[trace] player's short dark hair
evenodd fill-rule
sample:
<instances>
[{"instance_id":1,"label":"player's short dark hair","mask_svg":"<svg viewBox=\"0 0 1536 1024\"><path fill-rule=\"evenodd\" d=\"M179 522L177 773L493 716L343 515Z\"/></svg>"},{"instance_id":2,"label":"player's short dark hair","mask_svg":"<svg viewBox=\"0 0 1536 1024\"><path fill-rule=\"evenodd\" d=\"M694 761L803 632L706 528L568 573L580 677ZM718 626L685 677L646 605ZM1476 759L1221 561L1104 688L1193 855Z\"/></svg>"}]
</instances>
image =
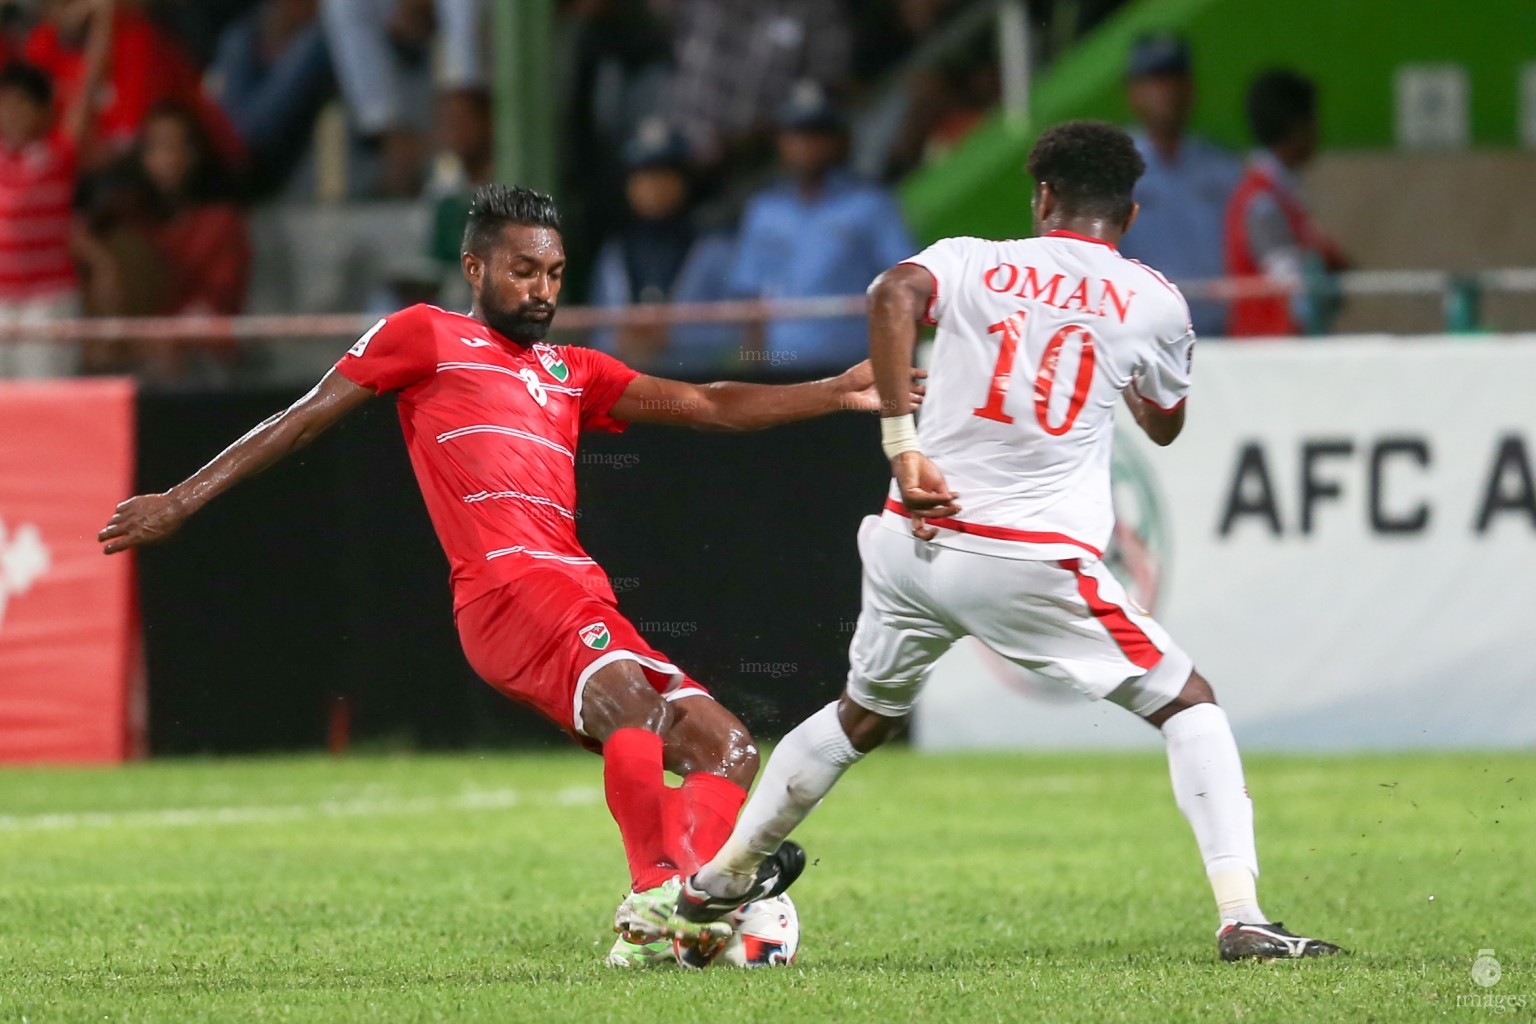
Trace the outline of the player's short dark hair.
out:
<instances>
[{"instance_id":1,"label":"player's short dark hair","mask_svg":"<svg viewBox=\"0 0 1536 1024\"><path fill-rule=\"evenodd\" d=\"M1065 213L1103 216L1122 222L1131 216L1134 186L1145 170L1145 164L1128 133L1115 126L1101 121L1075 120L1058 125L1046 131L1035 144L1028 158L1027 169L1036 182L1050 185Z\"/></svg>"},{"instance_id":2,"label":"player's short dark hair","mask_svg":"<svg viewBox=\"0 0 1536 1024\"><path fill-rule=\"evenodd\" d=\"M1294 71L1283 69L1271 69L1260 74L1250 83L1245 100L1245 111L1251 132L1260 146L1271 147L1284 141L1300 126L1316 119L1317 89L1312 80Z\"/></svg>"},{"instance_id":3,"label":"player's short dark hair","mask_svg":"<svg viewBox=\"0 0 1536 1024\"><path fill-rule=\"evenodd\" d=\"M21 62L11 62L0 70L0 91L14 90L20 92L37 105L45 107L51 106L54 94L53 83L48 74L40 68Z\"/></svg>"},{"instance_id":4,"label":"player's short dark hair","mask_svg":"<svg viewBox=\"0 0 1536 1024\"><path fill-rule=\"evenodd\" d=\"M559 215L552 197L524 187L498 184L487 184L477 189L472 198L461 250L483 255L487 247L505 226L512 225L542 227L560 231Z\"/></svg>"}]
</instances>

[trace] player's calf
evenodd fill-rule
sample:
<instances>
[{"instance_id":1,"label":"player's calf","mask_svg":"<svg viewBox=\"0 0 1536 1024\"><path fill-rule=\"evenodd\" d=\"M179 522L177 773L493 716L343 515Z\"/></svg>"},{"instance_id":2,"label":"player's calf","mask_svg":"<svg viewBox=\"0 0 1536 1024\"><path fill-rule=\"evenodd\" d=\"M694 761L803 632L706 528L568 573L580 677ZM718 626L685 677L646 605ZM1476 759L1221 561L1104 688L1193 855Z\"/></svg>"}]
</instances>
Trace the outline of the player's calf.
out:
<instances>
[{"instance_id":1,"label":"player's calf","mask_svg":"<svg viewBox=\"0 0 1536 1024\"><path fill-rule=\"evenodd\" d=\"M603 745L605 800L618 826L630 869L632 892L638 895L659 887L679 872L668 853L667 794L663 764L664 744L658 731L667 725L673 713L632 661L622 660L603 667L590 678L581 696L579 724L586 734Z\"/></svg>"},{"instance_id":2,"label":"player's calf","mask_svg":"<svg viewBox=\"0 0 1536 1024\"><path fill-rule=\"evenodd\" d=\"M1237 745L1224 710L1216 704L1209 682L1192 670L1176 698L1144 717L1164 732L1175 799L1194 831L1217 906L1219 922L1218 951L1223 960L1304 958L1341 952L1338 945L1291 933L1277 922L1270 923L1259 906L1256 888L1258 866L1253 827L1253 810Z\"/></svg>"},{"instance_id":3,"label":"player's calf","mask_svg":"<svg viewBox=\"0 0 1536 1024\"><path fill-rule=\"evenodd\" d=\"M852 747L861 754L865 754L888 741L906 721L906 716L896 717L880 714L863 707L852 700L845 692L838 704L838 720Z\"/></svg>"},{"instance_id":4,"label":"player's calf","mask_svg":"<svg viewBox=\"0 0 1536 1024\"><path fill-rule=\"evenodd\" d=\"M667 770L683 778L700 772L726 779L745 790L750 788L760 766L760 755L754 739L747 728L733 713L708 696L702 695L671 701L672 717L663 735Z\"/></svg>"}]
</instances>

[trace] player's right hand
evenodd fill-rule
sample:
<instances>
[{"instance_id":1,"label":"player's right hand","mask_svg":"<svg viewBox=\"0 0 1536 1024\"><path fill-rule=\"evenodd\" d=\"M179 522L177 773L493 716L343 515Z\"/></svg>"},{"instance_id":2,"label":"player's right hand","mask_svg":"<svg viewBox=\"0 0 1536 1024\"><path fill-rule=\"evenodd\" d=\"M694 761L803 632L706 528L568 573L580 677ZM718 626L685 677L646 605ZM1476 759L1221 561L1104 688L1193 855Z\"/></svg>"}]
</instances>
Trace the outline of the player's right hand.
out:
<instances>
[{"instance_id":1,"label":"player's right hand","mask_svg":"<svg viewBox=\"0 0 1536 1024\"><path fill-rule=\"evenodd\" d=\"M117 505L116 510L106 527L98 534L98 541L104 544L104 553L109 554L162 542L175 533L190 514L184 503L166 493L133 497Z\"/></svg>"},{"instance_id":2,"label":"player's right hand","mask_svg":"<svg viewBox=\"0 0 1536 1024\"><path fill-rule=\"evenodd\" d=\"M928 541L937 535L937 529L923 520L950 517L959 512L958 496L950 490L937 466L920 452L908 451L897 455L891 461L893 475L898 485L904 505L911 516L914 536Z\"/></svg>"}]
</instances>

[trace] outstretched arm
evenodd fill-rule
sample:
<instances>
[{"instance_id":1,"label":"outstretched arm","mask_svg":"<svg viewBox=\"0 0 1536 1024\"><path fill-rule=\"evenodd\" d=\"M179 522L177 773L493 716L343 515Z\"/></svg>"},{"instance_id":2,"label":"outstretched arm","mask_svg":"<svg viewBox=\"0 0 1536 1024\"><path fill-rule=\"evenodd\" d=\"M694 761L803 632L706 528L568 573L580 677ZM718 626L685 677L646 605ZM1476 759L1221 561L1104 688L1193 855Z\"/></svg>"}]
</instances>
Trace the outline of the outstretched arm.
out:
<instances>
[{"instance_id":1,"label":"outstretched arm","mask_svg":"<svg viewBox=\"0 0 1536 1024\"><path fill-rule=\"evenodd\" d=\"M756 430L843 410L872 412L879 409L872 370L867 360L836 376L806 383L779 385L722 382L700 385L643 375L634 379L609 411L613 417L624 420L685 426L703 430L738 431ZM924 388L918 381L926 373L909 370L906 385L909 403L920 404Z\"/></svg>"},{"instance_id":2,"label":"outstretched arm","mask_svg":"<svg viewBox=\"0 0 1536 1024\"><path fill-rule=\"evenodd\" d=\"M114 515L98 536L107 554L165 541L189 518L212 499L247 477L257 474L308 443L375 394L332 370L312 389L290 407L260 423L189 478L163 493L133 497L119 504Z\"/></svg>"}]
</instances>

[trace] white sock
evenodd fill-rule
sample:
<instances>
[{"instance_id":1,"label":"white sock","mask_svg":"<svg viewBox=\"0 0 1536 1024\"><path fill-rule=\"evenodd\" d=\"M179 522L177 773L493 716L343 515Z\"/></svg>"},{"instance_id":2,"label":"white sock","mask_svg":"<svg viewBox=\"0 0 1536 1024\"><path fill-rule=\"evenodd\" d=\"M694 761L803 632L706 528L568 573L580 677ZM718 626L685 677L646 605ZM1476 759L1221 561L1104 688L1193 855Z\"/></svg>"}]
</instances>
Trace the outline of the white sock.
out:
<instances>
[{"instance_id":1,"label":"white sock","mask_svg":"<svg viewBox=\"0 0 1536 1024\"><path fill-rule=\"evenodd\" d=\"M838 715L838 701L831 702L792 730L774 750L752 795L744 807L732 833L715 857L695 875L696 882L715 897L739 896L750 888L759 864L779 847L792 830L812 812L848 767L862 758L843 730Z\"/></svg>"},{"instance_id":2,"label":"white sock","mask_svg":"<svg viewBox=\"0 0 1536 1024\"><path fill-rule=\"evenodd\" d=\"M1255 881L1258 875L1252 804L1247 792L1240 756L1225 711L1215 704L1199 704L1171 716L1163 725L1175 801L1192 826L1216 900L1222 925L1232 922L1261 923L1268 921L1258 906Z\"/></svg>"}]
</instances>

